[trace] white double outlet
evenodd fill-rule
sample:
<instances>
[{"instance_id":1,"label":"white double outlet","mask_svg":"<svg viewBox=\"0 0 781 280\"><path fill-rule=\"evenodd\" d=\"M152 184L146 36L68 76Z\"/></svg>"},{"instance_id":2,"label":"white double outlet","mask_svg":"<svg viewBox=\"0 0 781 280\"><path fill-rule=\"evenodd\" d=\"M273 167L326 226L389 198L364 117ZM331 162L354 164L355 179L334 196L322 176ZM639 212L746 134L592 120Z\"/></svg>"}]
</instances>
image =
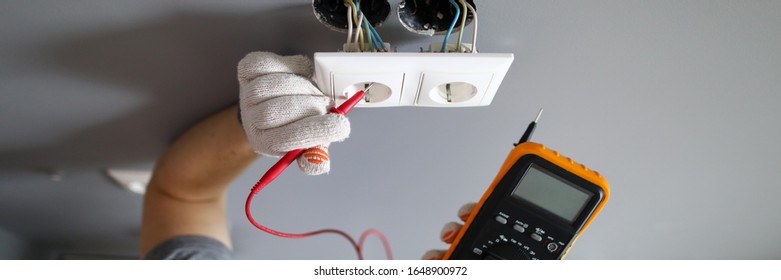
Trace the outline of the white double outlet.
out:
<instances>
[{"instance_id":1,"label":"white double outlet","mask_svg":"<svg viewBox=\"0 0 781 280\"><path fill-rule=\"evenodd\" d=\"M489 106L513 60L513 54L475 53L362 53L340 52L338 53L315 53L315 80L322 91L333 98L338 106L355 93L373 84L366 93L366 97L356 106L365 107L417 106L444 107Z\"/></svg>"}]
</instances>

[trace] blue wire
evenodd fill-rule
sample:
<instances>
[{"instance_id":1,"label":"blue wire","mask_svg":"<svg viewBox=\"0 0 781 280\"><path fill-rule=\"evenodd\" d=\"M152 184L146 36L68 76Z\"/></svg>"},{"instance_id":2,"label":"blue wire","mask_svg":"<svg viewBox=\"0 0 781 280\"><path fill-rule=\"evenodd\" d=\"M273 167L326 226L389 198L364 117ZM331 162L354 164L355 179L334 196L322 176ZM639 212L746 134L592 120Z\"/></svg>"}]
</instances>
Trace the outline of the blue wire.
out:
<instances>
[{"instance_id":1,"label":"blue wire","mask_svg":"<svg viewBox=\"0 0 781 280\"><path fill-rule=\"evenodd\" d=\"M374 36L376 42L377 41L379 43L382 49L385 49L385 46L383 41L379 34L371 24L369 22L369 25L372 36Z\"/></svg>"},{"instance_id":2,"label":"blue wire","mask_svg":"<svg viewBox=\"0 0 781 280\"><path fill-rule=\"evenodd\" d=\"M363 22L362 24L366 26L370 26L370 24L368 24L368 20L365 16L360 9L360 2L357 0L353 1L356 7L357 12L359 16L359 18L363 18ZM374 48L377 48L376 43L374 43L374 37L371 35L370 28L368 32L367 30L367 34L371 37L367 38ZM366 28L362 26L358 28ZM364 51L363 49L360 51Z\"/></svg>"},{"instance_id":3,"label":"blue wire","mask_svg":"<svg viewBox=\"0 0 781 280\"><path fill-rule=\"evenodd\" d=\"M379 34L376 30L364 15L364 18L367 22L369 27L370 35L373 39L373 44L375 48L379 48L381 45L381 49L385 49L384 41L382 39ZM353 2L355 3L359 13L363 14L361 10L360 9L360 3L356 0ZM379 46L376 44L379 43Z\"/></svg>"},{"instance_id":4,"label":"blue wire","mask_svg":"<svg viewBox=\"0 0 781 280\"><path fill-rule=\"evenodd\" d=\"M365 28L367 29L367 33L369 37L370 38L368 38L370 42L375 49L379 47L378 46L372 33L370 28ZM370 27L372 25L368 22L368 18L364 18L364 23L363 23L366 27ZM362 16L363 16L365 17L366 16L362 14Z\"/></svg>"},{"instance_id":5,"label":"blue wire","mask_svg":"<svg viewBox=\"0 0 781 280\"><path fill-rule=\"evenodd\" d=\"M364 28L368 31L366 32L369 37L367 38L375 50L379 46L375 43L375 39L371 30L369 27L371 26L367 17L365 17L365 16L360 9L360 3L358 0L354 0L354 2L356 6L357 11L359 14L364 20L363 21L363 25L366 27L362 27L360 28Z\"/></svg>"},{"instance_id":6,"label":"blue wire","mask_svg":"<svg viewBox=\"0 0 781 280\"><path fill-rule=\"evenodd\" d=\"M460 8L457 3L453 0L449 0L449 1L456 9L456 13L453 20L446 34L442 45L441 50L442 53L446 52L447 42L448 44L449 37L455 26L460 16Z\"/></svg>"}]
</instances>

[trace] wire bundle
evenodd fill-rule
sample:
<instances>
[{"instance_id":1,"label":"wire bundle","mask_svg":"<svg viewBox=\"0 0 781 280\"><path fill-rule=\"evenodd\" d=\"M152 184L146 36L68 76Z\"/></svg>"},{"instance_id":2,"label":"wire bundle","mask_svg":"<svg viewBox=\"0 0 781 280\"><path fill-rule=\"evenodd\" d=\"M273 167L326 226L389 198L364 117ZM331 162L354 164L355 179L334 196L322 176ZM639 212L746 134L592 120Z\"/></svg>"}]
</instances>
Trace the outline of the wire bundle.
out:
<instances>
[{"instance_id":1,"label":"wire bundle","mask_svg":"<svg viewBox=\"0 0 781 280\"><path fill-rule=\"evenodd\" d=\"M449 0L449 1L456 11L454 18L446 34L441 47L440 52L444 53L447 52L447 47L450 35L459 20L461 21L459 34L456 48L456 52L462 52L462 41L463 33L468 15L467 10L472 13L474 20L474 26L475 24L472 40L471 52L476 54L476 46L478 22L477 15L476 11L473 5L469 4L466 0L459 0L461 7L457 4L455 0Z\"/></svg>"},{"instance_id":2,"label":"wire bundle","mask_svg":"<svg viewBox=\"0 0 781 280\"><path fill-rule=\"evenodd\" d=\"M352 44L354 48L361 52L366 51L385 52L389 51L379 34L371 24L360 9L360 0L344 0L344 3L347 7L348 35L346 43L348 46ZM353 30L353 22L357 23L355 26L355 30Z\"/></svg>"}]
</instances>

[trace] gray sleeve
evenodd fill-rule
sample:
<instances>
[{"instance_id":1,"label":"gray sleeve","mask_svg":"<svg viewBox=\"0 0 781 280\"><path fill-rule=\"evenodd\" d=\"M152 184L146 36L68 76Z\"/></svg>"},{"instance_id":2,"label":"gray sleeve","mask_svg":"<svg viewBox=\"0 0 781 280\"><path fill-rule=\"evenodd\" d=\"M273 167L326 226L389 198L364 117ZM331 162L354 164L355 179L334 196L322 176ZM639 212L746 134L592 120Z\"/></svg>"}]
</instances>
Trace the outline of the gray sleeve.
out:
<instances>
[{"instance_id":1,"label":"gray sleeve","mask_svg":"<svg viewBox=\"0 0 781 280\"><path fill-rule=\"evenodd\" d=\"M147 254L144 259L151 260L222 260L231 259L231 251L221 242L212 238L204 236L179 236L168 240L158 245Z\"/></svg>"}]
</instances>

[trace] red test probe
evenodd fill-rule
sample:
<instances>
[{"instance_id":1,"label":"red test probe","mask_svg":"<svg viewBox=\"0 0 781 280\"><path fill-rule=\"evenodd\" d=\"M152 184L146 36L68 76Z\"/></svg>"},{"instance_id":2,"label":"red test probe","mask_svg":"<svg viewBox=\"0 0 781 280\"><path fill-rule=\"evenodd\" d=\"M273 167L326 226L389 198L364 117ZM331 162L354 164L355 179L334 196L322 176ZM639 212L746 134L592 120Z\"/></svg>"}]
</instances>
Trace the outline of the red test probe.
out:
<instances>
[{"instance_id":1,"label":"red test probe","mask_svg":"<svg viewBox=\"0 0 781 280\"><path fill-rule=\"evenodd\" d=\"M248 219L255 227L270 234L287 238L303 238L325 233L332 233L340 235L346 238L355 249L359 259L363 259L362 248L367 237L372 234L376 235L381 239L386 251L386 255L388 259L393 259L388 240L380 231L373 229L368 230L363 233L357 242L345 232L335 229L324 229L306 233L297 234L280 232L261 225L253 217L251 211L251 204L254 196L273 181L297 158L307 149L296 149L288 152L264 174L251 190L245 204L245 212ZM366 93L362 89L340 106L332 108L331 112L336 114L347 115L354 107L359 102L363 99ZM364 90L369 90L371 85Z\"/></svg>"}]
</instances>

